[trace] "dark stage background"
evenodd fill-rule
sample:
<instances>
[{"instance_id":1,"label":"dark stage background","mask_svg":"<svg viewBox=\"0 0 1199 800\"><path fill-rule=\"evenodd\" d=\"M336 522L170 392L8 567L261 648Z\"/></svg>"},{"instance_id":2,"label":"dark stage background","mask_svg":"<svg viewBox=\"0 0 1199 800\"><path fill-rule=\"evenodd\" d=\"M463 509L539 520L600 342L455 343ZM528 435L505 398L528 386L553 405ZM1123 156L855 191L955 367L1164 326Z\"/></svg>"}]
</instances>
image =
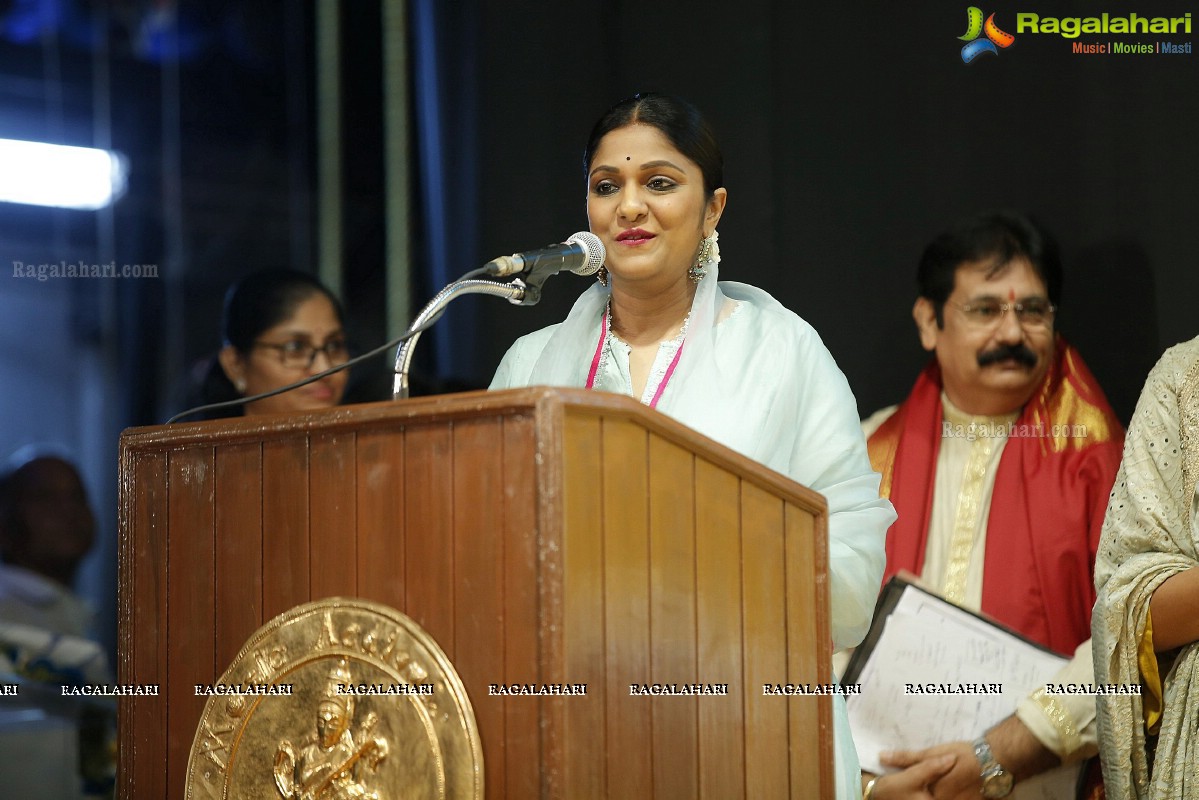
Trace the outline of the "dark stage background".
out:
<instances>
[{"instance_id":1,"label":"dark stage background","mask_svg":"<svg viewBox=\"0 0 1199 800\"><path fill-rule=\"evenodd\" d=\"M561 2L554 11L513 15L500 3L485 4L481 87L480 212L481 257L555 240L586 226L580 153L591 122L613 100L644 88L676 92L696 102L713 120L724 144L729 204L721 224L722 277L764 287L816 327L848 376L863 413L902 399L924 359L910 316L917 260L925 244L953 220L992 207L1033 212L1061 240L1067 271L1059 328L1080 347L1123 418L1129 417L1145 375L1164 347L1199 334L1198 226L1199 72L1194 56L1075 55L1068 40L1055 35L1019 35L1012 47L964 65L959 53L966 28L965 4L945 2L843 7L748 0L735 4L695 2L683 13L671 4ZM564 317L578 280L564 276L538 309L527 311L493 303L480 307L482 343L472 376L483 380L514 336ZM1037 3L1040 15L1098 14L1096 3ZM1183 14L1191 4L1136 4L1140 15ZM1013 32L1016 6L985 7Z\"/></svg>"}]
</instances>

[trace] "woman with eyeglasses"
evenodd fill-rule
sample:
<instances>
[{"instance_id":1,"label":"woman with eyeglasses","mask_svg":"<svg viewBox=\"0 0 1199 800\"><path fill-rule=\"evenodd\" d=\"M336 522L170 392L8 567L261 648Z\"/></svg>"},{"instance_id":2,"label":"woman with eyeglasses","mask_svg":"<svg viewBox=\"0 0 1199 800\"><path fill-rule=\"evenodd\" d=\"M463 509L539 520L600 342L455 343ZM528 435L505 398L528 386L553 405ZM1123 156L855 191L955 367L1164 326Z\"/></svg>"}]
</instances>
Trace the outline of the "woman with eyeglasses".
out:
<instances>
[{"instance_id":1,"label":"woman with eyeglasses","mask_svg":"<svg viewBox=\"0 0 1199 800\"><path fill-rule=\"evenodd\" d=\"M274 269L252 273L230 287L225 298L222 328L223 347L205 382L205 402L212 403L268 392L348 361L349 356L340 303L316 278L296 270ZM347 372L342 370L313 383L244 405L245 415L315 410L335 406L341 401L347 382Z\"/></svg>"}]
</instances>

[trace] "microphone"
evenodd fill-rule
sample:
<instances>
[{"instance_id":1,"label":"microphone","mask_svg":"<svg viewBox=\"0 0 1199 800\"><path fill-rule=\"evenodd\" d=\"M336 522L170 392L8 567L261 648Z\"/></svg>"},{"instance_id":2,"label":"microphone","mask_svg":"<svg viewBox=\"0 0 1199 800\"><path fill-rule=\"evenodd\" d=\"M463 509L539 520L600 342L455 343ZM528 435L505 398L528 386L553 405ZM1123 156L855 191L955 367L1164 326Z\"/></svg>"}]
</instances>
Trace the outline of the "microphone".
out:
<instances>
[{"instance_id":1,"label":"microphone","mask_svg":"<svg viewBox=\"0 0 1199 800\"><path fill-rule=\"evenodd\" d=\"M566 269L578 275L588 276L595 274L604 262L605 249L598 236L586 231L581 231L570 236L565 243L549 245L543 248L496 258L484 265L483 270L494 276L524 275L535 274L539 277L546 277Z\"/></svg>"}]
</instances>

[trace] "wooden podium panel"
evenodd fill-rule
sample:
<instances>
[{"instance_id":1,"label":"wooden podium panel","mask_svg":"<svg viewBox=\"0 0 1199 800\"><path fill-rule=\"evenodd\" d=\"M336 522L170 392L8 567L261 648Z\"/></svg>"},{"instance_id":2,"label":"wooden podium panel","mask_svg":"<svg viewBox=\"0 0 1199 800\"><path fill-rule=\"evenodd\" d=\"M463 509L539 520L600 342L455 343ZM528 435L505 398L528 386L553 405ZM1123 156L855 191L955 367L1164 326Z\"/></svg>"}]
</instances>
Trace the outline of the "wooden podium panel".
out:
<instances>
[{"instance_id":1,"label":"wooden podium panel","mask_svg":"<svg viewBox=\"0 0 1199 800\"><path fill-rule=\"evenodd\" d=\"M124 698L120 708L120 794L130 799L181 797L188 754L204 703L193 686L215 682L253 631L273 616L302 603L328 596L356 596L398 608L422 626L448 654L468 690L482 736L487 798L753 798L830 796L833 787L831 702L827 698L763 696L763 684L829 682L826 515L823 498L625 397L598 392L537 388L345 407L317 413L194 423L126 431L121 440L120 681L161 686L160 698ZM492 695L490 685L587 684L586 696ZM727 685L727 696L635 696L632 685Z\"/></svg>"}]
</instances>

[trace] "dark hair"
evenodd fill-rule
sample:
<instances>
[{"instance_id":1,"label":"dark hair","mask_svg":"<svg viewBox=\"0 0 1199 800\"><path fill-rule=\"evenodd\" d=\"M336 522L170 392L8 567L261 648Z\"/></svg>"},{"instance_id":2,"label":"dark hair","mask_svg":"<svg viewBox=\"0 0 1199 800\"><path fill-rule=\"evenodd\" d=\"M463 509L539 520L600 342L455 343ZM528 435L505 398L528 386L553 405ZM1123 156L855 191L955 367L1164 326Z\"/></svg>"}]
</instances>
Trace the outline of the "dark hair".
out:
<instances>
[{"instance_id":1,"label":"dark hair","mask_svg":"<svg viewBox=\"0 0 1199 800\"><path fill-rule=\"evenodd\" d=\"M925 249L919 264L917 281L920 296L929 299L934 305L938 326L943 325L943 307L954 288L957 269L964 263L993 259L986 276L990 277L1002 272L1014 258L1026 258L1046 287L1050 302L1059 306L1062 283L1062 267L1057 244L1047 232L1027 216L1011 211L992 211L983 213L964 221L936 238Z\"/></svg>"},{"instance_id":2,"label":"dark hair","mask_svg":"<svg viewBox=\"0 0 1199 800\"><path fill-rule=\"evenodd\" d=\"M12 563L12 547L24 547L28 542L30 532L17 513L20 503L26 499L34 473L35 465L45 462L59 462L71 470L86 497L86 491L79 469L61 448L38 444L30 444L21 448L0 465L0 562Z\"/></svg>"},{"instance_id":3,"label":"dark hair","mask_svg":"<svg viewBox=\"0 0 1199 800\"><path fill-rule=\"evenodd\" d=\"M343 321L343 314L339 301L320 281L308 273L287 269L269 269L252 273L230 286L225 295L222 322L222 343L233 346L245 355L264 331L287 320L304 301L317 294L323 295L332 305L339 322Z\"/></svg>"},{"instance_id":4,"label":"dark hair","mask_svg":"<svg viewBox=\"0 0 1199 800\"><path fill-rule=\"evenodd\" d=\"M344 314L339 301L320 281L308 273L289 269L268 269L249 274L230 286L225 295L221 327L222 345L231 345L243 355L248 354L254 343L262 333L291 317L299 305L315 295L321 295L329 301L339 322L344 322ZM214 358L203 381L202 398L205 404L235 400L240 395L221 367L219 361Z\"/></svg>"},{"instance_id":5,"label":"dark hair","mask_svg":"<svg viewBox=\"0 0 1199 800\"><path fill-rule=\"evenodd\" d=\"M60 449L41 445L25 445L0 465L0 529L10 522L14 505L27 483L31 467L38 462L47 461L57 461L67 465L78 475L78 468Z\"/></svg>"},{"instance_id":6,"label":"dark hair","mask_svg":"<svg viewBox=\"0 0 1199 800\"><path fill-rule=\"evenodd\" d=\"M723 186L723 158L714 131L696 108L681 98L663 94L649 92L636 94L615 104L597 121L592 130L584 154L584 178L588 179L596 152L603 137L612 131L637 123L649 125L659 130L676 149L700 167L704 182L705 195L710 197L716 189Z\"/></svg>"}]
</instances>

